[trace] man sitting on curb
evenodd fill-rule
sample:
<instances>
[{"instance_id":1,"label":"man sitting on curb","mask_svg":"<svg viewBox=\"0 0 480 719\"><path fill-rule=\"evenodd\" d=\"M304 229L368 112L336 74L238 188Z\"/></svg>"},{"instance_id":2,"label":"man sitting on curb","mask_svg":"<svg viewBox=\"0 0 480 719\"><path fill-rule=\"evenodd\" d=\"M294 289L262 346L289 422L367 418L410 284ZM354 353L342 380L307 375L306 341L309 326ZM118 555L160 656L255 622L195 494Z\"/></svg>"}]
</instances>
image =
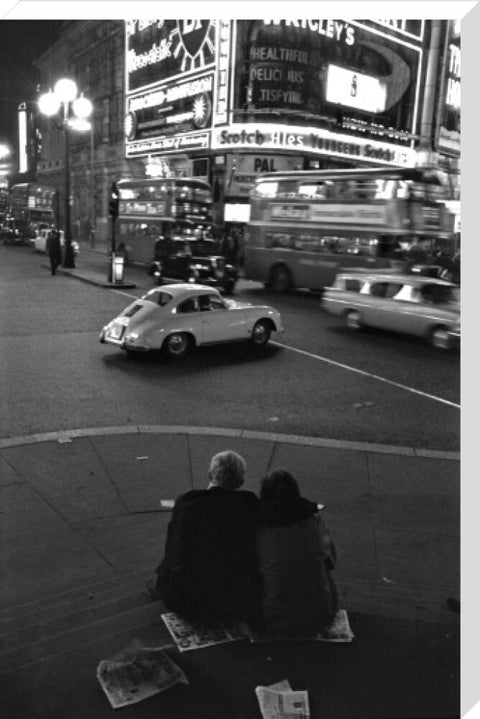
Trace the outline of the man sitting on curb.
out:
<instances>
[{"instance_id":1,"label":"man sitting on curb","mask_svg":"<svg viewBox=\"0 0 480 719\"><path fill-rule=\"evenodd\" d=\"M253 492L242 490L246 468L245 460L234 451L224 451L213 456L209 470L209 483L207 489L189 491L177 499L168 528L164 559L157 570L156 592L169 611L173 611L192 621L239 620L256 621L259 604L259 576L256 562L255 545L258 505L258 499Z\"/></svg>"}]
</instances>

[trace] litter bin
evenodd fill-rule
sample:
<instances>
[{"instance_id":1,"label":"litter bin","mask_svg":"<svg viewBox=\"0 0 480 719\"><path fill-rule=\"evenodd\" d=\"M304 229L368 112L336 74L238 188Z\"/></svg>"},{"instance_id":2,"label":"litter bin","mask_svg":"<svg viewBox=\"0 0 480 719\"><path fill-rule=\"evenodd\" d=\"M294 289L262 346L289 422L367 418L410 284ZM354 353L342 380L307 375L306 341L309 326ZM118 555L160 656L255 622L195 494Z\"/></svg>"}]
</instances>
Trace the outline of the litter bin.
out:
<instances>
[{"instance_id":1,"label":"litter bin","mask_svg":"<svg viewBox=\"0 0 480 719\"><path fill-rule=\"evenodd\" d=\"M111 259L111 281L114 283L119 283L123 282L124 268L124 257L121 255L112 254Z\"/></svg>"}]
</instances>

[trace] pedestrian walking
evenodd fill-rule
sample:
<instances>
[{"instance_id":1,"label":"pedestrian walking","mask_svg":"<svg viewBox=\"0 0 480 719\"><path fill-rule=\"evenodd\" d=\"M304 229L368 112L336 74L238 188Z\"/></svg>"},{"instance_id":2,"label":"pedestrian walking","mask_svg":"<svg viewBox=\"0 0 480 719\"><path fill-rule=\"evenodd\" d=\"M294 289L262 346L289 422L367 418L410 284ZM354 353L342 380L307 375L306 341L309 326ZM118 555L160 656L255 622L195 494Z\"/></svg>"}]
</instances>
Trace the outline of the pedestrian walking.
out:
<instances>
[{"instance_id":1,"label":"pedestrian walking","mask_svg":"<svg viewBox=\"0 0 480 719\"><path fill-rule=\"evenodd\" d=\"M73 224L73 230L72 234L73 236L73 240L77 241L77 243L80 239L80 229L81 225L80 220L76 218Z\"/></svg>"},{"instance_id":2,"label":"pedestrian walking","mask_svg":"<svg viewBox=\"0 0 480 719\"><path fill-rule=\"evenodd\" d=\"M93 248L92 239L92 226L91 221L89 217L88 216L85 220L84 225L83 232L84 230L84 242L86 243L90 243Z\"/></svg>"},{"instance_id":3,"label":"pedestrian walking","mask_svg":"<svg viewBox=\"0 0 480 719\"><path fill-rule=\"evenodd\" d=\"M49 256L51 270L51 274L55 276L57 267L61 264L62 260L60 237L60 233L56 230L51 230L47 238L47 252Z\"/></svg>"}]
</instances>

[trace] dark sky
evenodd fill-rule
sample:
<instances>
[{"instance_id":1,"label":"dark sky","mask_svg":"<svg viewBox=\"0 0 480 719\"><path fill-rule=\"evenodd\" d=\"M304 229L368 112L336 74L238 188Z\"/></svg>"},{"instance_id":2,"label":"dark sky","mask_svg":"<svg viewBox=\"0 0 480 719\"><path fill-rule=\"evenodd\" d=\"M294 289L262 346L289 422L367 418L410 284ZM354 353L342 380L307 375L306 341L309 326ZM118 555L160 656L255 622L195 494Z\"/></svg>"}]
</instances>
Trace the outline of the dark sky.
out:
<instances>
[{"instance_id":1,"label":"dark sky","mask_svg":"<svg viewBox=\"0 0 480 719\"><path fill-rule=\"evenodd\" d=\"M20 102L34 99L37 76L32 63L39 56L57 39L59 31L64 21L52 20L2 20L0 22L0 141L5 140L12 143L16 140L17 132L17 109Z\"/></svg>"}]
</instances>

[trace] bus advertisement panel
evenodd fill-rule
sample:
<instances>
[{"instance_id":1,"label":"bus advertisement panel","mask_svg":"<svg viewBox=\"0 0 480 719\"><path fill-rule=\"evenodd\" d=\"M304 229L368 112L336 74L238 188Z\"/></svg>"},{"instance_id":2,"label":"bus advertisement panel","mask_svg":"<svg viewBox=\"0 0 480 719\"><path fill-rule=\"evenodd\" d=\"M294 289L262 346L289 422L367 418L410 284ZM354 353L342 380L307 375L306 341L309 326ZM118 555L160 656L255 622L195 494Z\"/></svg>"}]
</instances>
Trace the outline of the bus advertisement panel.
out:
<instances>
[{"instance_id":1,"label":"bus advertisement panel","mask_svg":"<svg viewBox=\"0 0 480 719\"><path fill-rule=\"evenodd\" d=\"M258 179L251 194L251 216L245 232L245 271L247 278L261 281L277 290L299 287L320 290L331 282L340 267L365 266L399 266L410 258L432 255L435 249L448 248L452 239L450 215L445 205L445 189L441 177L434 171L407 168L316 171L266 174Z\"/></svg>"}]
</instances>

